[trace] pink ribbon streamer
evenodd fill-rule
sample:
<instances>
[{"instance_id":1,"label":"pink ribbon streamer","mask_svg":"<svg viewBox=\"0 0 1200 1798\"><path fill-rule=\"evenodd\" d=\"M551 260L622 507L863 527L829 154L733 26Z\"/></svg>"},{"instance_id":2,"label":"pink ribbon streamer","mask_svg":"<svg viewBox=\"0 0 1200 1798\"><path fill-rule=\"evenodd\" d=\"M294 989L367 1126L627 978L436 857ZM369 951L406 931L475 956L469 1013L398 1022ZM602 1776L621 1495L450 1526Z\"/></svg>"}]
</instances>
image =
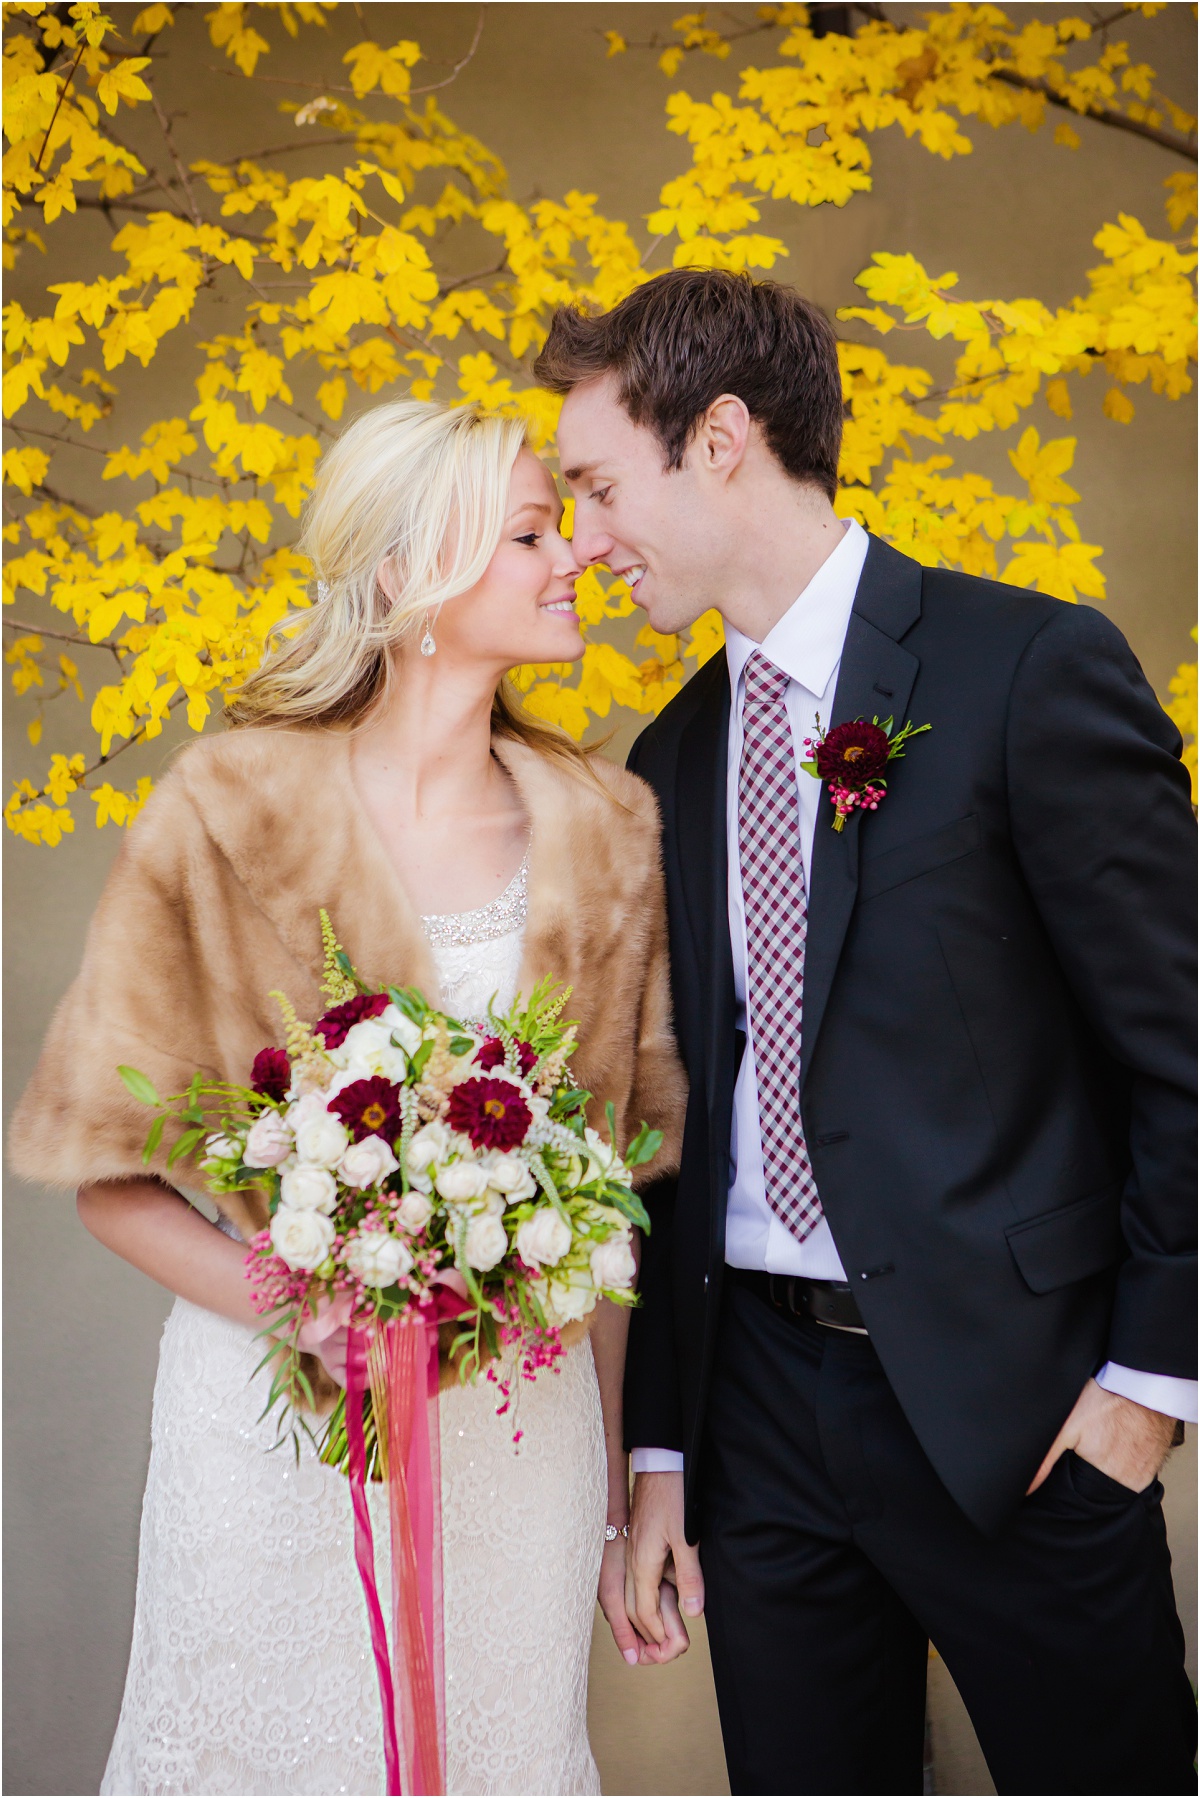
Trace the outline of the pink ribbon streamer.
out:
<instances>
[{"instance_id":1,"label":"pink ribbon streamer","mask_svg":"<svg viewBox=\"0 0 1200 1798\"><path fill-rule=\"evenodd\" d=\"M438 1292L434 1305L370 1329L350 1328L348 1339L346 1409L356 1560L365 1596L382 1703L388 1798L430 1798L445 1791L445 1732L437 1325L442 1315L461 1311L461 1298ZM369 1389L386 1473L392 1553L393 1652L391 1656L375 1579L373 1537L366 1491L363 1398Z\"/></svg>"}]
</instances>

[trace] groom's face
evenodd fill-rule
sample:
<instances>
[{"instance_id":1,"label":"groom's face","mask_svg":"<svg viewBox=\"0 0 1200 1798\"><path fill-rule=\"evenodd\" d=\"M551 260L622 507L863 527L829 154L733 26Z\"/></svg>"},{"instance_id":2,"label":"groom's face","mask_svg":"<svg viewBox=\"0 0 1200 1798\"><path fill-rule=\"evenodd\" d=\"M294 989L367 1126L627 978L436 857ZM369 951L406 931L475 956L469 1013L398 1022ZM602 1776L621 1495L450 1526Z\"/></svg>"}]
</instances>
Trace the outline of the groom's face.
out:
<instances>
[{"instance_id":1,"label":"groom's face","mask_svg":"<svg viewBox=\"0 0 1200 1798\"><path fill-rule=\"evenodd\" d=\"M716 496L702 469L688 456L679 470L666 470L661 442L650 428L635 424L619 400L615 381L606 375L580 384L568 394L561 413L558 441L561 468L575 501L572 549L581 566L602 564L629 582L634 601L646 611L650 624L665 635L687 628L719 598Z\"/></svg>"}]
</instances>

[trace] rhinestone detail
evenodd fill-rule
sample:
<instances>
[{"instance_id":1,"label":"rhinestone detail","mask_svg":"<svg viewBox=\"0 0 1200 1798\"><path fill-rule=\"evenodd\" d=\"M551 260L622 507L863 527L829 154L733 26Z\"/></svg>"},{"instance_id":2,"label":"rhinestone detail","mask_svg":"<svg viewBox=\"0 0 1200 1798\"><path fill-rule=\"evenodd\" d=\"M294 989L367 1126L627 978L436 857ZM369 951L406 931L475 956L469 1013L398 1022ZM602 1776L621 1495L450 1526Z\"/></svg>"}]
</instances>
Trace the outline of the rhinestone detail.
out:
<instances>
[{"instance_id":1,"label":"rhinestone detail","mask_svg":"<svg viewBox=\"0 0 1200 1798\"><path fill-rule=\"evenodd\" d=\"M457 913L422 915L420 921L426 938L433 947L460 947L491 941L523 928L527 916L528 850L519 869L507 888L496 898L481 908Z\"/></svg>"}]
</instances>

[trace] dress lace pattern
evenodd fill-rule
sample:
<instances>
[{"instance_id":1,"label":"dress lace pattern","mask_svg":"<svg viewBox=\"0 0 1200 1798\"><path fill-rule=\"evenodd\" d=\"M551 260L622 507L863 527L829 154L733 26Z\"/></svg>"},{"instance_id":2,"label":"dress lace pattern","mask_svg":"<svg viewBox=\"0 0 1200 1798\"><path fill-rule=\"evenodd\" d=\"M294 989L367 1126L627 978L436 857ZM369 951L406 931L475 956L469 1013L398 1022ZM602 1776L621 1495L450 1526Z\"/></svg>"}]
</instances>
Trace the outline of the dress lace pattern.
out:
<instances>
[{"instance_id":1,"label":"dress lace pattern","mask_svg":"<svg viewBox=\"0 0 1200 1798\"><path fill-rule=\"evenodd\" d=\"M142 1517L133 1643L121 1713L101 1791L108 1794L370 1794L384 1791L380 1711L366 1616L354 1562L349 1487L304 1445L297 1465L289 1443L269 1454L275 1424L261 1419L267 1376L250 1377L261 1350L250 1331L178 1299L165 1326L154 1398L151 1454ZM443 1393L440 1401L447 1720L447 1792L593 1794L601 1788L586 1729L588 1652L605 1517L604 1443L598 1388L590 1344L586 1340L565 1353L560 1371L519 1387L521 1450L514 1451L512 1416L496 1417L496 1387L487 1381ZM518 974L524 922L523 869L520 896L500 930L480 941L439 940L438 920L427 920L445 1005L465 1018L511 1002ZM373 1493L378 1585L388 1590L386 1510Z\"/></svg>"}]
</instances>

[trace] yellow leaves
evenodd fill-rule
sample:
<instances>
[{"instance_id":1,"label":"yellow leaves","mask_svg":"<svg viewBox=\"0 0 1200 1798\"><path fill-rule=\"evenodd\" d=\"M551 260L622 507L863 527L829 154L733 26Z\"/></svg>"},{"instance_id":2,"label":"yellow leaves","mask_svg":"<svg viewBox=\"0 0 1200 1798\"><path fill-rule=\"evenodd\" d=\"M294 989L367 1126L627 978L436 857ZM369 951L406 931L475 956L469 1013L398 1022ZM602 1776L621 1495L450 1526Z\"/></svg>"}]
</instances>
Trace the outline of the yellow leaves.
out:
<instances>
[{"instance_id":1,"label":"yellow leaves","mask_svg":"<svg viewBox=\"0 0 1200 1798\"><path fill-rule=\"evenodd\" d=\"M15 782L15 790L4 807L5 822L12 831L29 843L56 847L63 835L73 833L74 821L69 809L52 808L44 803L29 780Z\"/></svg>"},{"instance_id":2,"label":"yellow leaves","mask_svg":"<svg viewBox=\"0 0 1200 1798\"><path fill-rule=\"evenodd\" d=\"M337 422L341 417L347 395L346 381L339 375L320 384L317 389L317 400L326 416Z\"/></svg>"},{"instance_id":3,"label":"yellow leaves","mask_svg":"<svg viewBox=\"0 0 1200 1798\"><path fill-rule=\"evenodd\" d=\"M401 100L408 99L411 83L410 70L421 57L419 45L409 40L402 40L386 50L373 41L361 42L346 52L342 59L351 69L351 82L355 95L361 98L378 87L382 93Z\"/></svg>"},{"instance_id":4,"label":"yellow leaves","mask_svg":"<svg viewBox=\"0 0 1200 1798\"><path fill-rule=\"evenodd\" d=\"M83 774L86 763L83 754L77 753L68 758L62 754L53 754L45 783L45 792L55 806L62 807L70 793L76 790L79 776Z\"/></svg>"},{"instance_id":5,"label":"yellow leaves","mask_svg":"<svg viewBox=\"0 0 1200 1798\"><path fill-rule=\"evenodd\" d=\"M256 412L262 413L268 399L276 396L290 404L293 393L284 379L282 360L257 345L252 345L241 357L235 391L247 394Z\"/></svg>"},{"instance_id":6,"label":"yellow leaves","mask_svg":"<svg viewBox=\"0 0 1200 1798\"><path fill-rule=\"evenodd\" d=\"M42 669L36 657L44 648L43 638L31 634L20 636L9 644L5 650L4 659L13 668L12 683L15 694L20 698L34 687L40 687L45 684Z\"/></svg>"},{"instance_id":7,"label":"yellow leaves","mask_svg":"<svg viewBox=\"0 0 1200 1798\"><path fill-rule=\"evenodd\" d=\"M1047 404L1052 413L1065 420L1070 420L1074 414L1067 383L1060 378L1047 383L1045 394Z\"/></svg>"},{"instance_id":8,"label":"yellow leaves","mask_svg":"<svg viewBox=\"0 0 1200 1798\"><path fill-rule=\"evenodd\" d=\"M212 12L204 14L210 29L210 39L215 48L224 48L226 56L233 59L243 74L248 76L253 74L258 58L269 51L269 44L259 33L245 23L246 6L242 4L221 4Z\"/></svg>"},{"instance_id":9,"label":"yellow leaves","mask_svg":"<svg viewBox=\"0 0 1200 1798\"><path fill-rule=\"evenodd\" d=\"M3 481L15 486L28 497L36 485L40 485L48 471L50 459L48 454L36 448L16 448L3 452Z\"/></svg>"},{"instance_id":10,"label":"yellow leaves","mask_svg":"<svg viewBox=\"0 0 1200 1798\"><path fill-rule=\"evenodd\" d=\"M1178 172L1166 178L1164 185L1168 191L1166 206L1168 222L1173 231L1182 231L1188 219L1197 215L1197 175L1193 172Z\"/></svg>"},{"instance_id":11,"label":"yellow leaves","mask_svg":"<svg viewBox=\"0 0 1200 1798\"><path fill-rule=\"evenodd\" d=\"M621 34L614 30L605 30L604 35L607 46L606 56L610 58L626 51L628 47L627 42Z\"/></svg>"},{"instance_id":12,"label":"yellow leaves","mask_svg":"<svg viewBox=\"0 0 1200 1798\"><path fill-rule=\"evenodd\" d=\"M108 455L102 478L107 481L124 474L132 480L149 471L157 482L165 482L172 467L197 448L197 441L184 420L176 418L151 424L142 435L142 450L135 451L126 446Z\"/></svg>"},{"instance_id":13,"label":"yellow leaves","mask_svg":"<svg viewBox=\"0 0 1200 1798\"><path fill-rule=\"evenodd\" d=\"M1027 587L1073 603L1081 595L1102 600L1105 593L1105 578L1092 564L1102 552L1099 546L1070 542L1058 545L1034 541L1023 541L1016 543L1014 557L1000 577L1008 584Z\"/></svg>"},{"instance_id":14,"label":"yellow leaves","mask_svg":"<svg viewBox=\"0 0 1200 1798\"><path fill-rule=\"evenodd\" d=\"M1077 132L1068 124L1064 122L1057 125L1054 132L1054 143L1060 146L1075 150L1080 148L1082 141Z\"/></svg>"},{"instance_id":15,"label":"yellow leaves","mask_svg":"<svg viewBox=\"0 0 1200 1798\"><path fill-rule=\"evenodd\" d=\"M1079 499L1078 493L1060 478L1072 466L1077 440L1073 438L1056 439L1041 447L1038 430L1030 426L1023 434L1016 449L1009 451L1009 459L1016 472L1027 482L1030 500L1034 505L1072 504Z\"/></svg>"},{"instance_id":16,"label":"yellow leaves","mask_svg":"<svg viewBox=\"0 0 1200 1798\"><path fill-rule=\"evenodd\" d=\"M153 4L138 13L133 23L133 32L134 36L156 35L166 27L174 24L174 16L171 8L164 4Z\"/></svg>"},{"instance_id":17,"label":"yellow leaves","mask_svg":"<svg viewBox=\"0 0 1200 1798\"><path fill-rule=\"evenodd\" d=\"M111 116L116 113L119 101L124 99L130 106L151 98L151 91L140 77L138 71L150 66L150 58L124 58L112 68L101 75L97 87L97 98Z\"/></svg>"},{"instance_id":18,"label":"yellow leaves","mask_svg":"<svg viewBox=\"0 0 1200 1798\"><path fill-rule=\"evenodd\" d=\"M1106 392L1103 404L1104 415L1116 421L1127 424L1132 421L1135 414L1135 406L1128 396L1120 387L1112 387Z\"/></svg>"}]
</instances>

